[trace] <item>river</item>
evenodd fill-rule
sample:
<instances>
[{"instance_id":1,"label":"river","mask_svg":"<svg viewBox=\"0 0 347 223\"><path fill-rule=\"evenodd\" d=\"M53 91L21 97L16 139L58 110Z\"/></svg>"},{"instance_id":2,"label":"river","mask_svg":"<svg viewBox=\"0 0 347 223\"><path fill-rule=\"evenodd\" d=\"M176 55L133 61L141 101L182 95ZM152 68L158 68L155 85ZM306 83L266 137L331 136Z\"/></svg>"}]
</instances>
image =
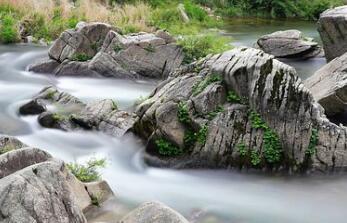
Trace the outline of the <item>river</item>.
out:
<instances>
[{"instance_id":1,"label":"river","mask_svg":"<svg viewBox=\"0 0 347 223\"><path fill-rule=\"evenodd\" d=\"M47 54L47 48L21 45L0 46L0 133L15 136L31 146L41 148L55 156L67 162L84 162L91 157L107 158L108 165L102 172L103 178L107 180L117 195L116 202L128 207L134 207L144 201L158 200L172 207L188 217L197 216L202 212L208 213L204 221L198 222L253 223L270 223L274 222L289 223L309 223L344 222L347 217L345 210L345 205L347 201L347 178L342 176L298 177L270 176L218 170L173 170L150 168L143 164L141 157L141 152L143 145L139 139L131 135L119 139L95 132L64 132L59 130L45 129L39 126L35 116L24 117L18 116L18 107L47 85L55 85L60 89L80 98L85 102L93 100L108 98L115 99L122 109L128 109L138 97L148 95L155 86L155 82L134 82L122 80L75 78L56 78L52 76L30 73L25 71L26 66L34 61L43 57ZM259 22L253 23L249 21L241 25L237 22L227 25L223 34L233 36L235 45L252 45L258 36L277 30L291 28L301 29L304 33L315 38L319 37L314 24L305 22L299 23L277 21L273 22ZM306 78L325 63L323 57L310 60L289 62L299 70L299 77ZM114 216L115 207L111 204L102 211L109 211L108 217ZM96 214L91 220L105 220Z\"/></svg>"}]
</instances>

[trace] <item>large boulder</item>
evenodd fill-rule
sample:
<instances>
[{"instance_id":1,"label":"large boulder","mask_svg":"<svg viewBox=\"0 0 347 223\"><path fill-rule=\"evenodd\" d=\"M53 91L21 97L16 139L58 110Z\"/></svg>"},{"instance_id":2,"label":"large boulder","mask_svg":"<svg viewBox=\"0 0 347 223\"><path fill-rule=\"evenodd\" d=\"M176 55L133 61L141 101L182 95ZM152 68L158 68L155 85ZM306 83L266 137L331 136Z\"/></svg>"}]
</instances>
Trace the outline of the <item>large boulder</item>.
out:
<instances>
[{"instance_id":1,"label":"large boulder","mask_svg":"<svg viewBox=\"0 0 347 223\"><path fill-rule=\"evenodd\" d=\"M120 222L125 223L169 223L167 222L174 223L188 223L188 220L187 220L181 215L174 210L161 203L157 202L148 202L141 205L137 208L124 217Z\"/></svg>"},{"instance_id":2,"label":"large boulder","mask_svg":"<svg viewBox=\"0 0 347 223\"><path fill-rule=\"evenodd\" d=\"M114 100L108 99L92 102L85 104L77 98L65 92L61 92L52 86L51 87L47 87L42 90L28 102L20 107L19 110L20 114L25 115L38 114L38 122L44 127L61 129L67 131L77 130L80 129L101 131L114 136L122 136L131 128L136 119L136 115L128 112L119 110Z\"/></svg>"},{"instance_id":3,"label":"large boulder","mask_svg":"<svg viewBox=\"0 0 347 223\"><path fill-rule=\"evenodd\" d=\"M332 123L325 117L322 107L316 102L308 89L304 87L294 68L280 62L270 55L259 50L248 48L237 48L218 55L210 56L196 63L186 67L174 73L172 77L160 84L153 92L150 98L138 106L136 112L139 117L134 127L134 131L147 140L145 159L150 165L180 168L251 168L278 171L282 170L295 172L308 170L325 171L334 171L347 168L346 135L346 128Z\"/></svg>"},{"instance_id":4,"label":"large boulder","mask_svg":"<svg viewBox=\"0 0 347 223\"><path fill-rule=\"evenodd\" d=\"M49 58L30 65L28 69L31 71L41 73L52 73L59 76L73 75L74 76L100 76L107 77L128 78L132 79L141 77L160 78L164 78L181 65L183 58L182 49L176 44L174 39L165 31L158 31L155 33L140 33L128 35L122 35L121 31L109 25L101 23L79 23L74 30L68 30L62 33L49 50Z\"/></svg>"},{"instance_id":5,"label":"large boulder","mask_svg":"<svg viewBox=\"0 0 347 223\"><path fill-rule=\"evenodd\" d=\"M341 114L345 114L347 110L347 53L340 57L336 58L323 67L319 70L312 76L304 81L305 85L310 89L315 99L324 107L325 111L328 116L335 116Z\"/></svg>"},{"instance_id":6,"label":"large boulder","mask_svg":"<svg viewBox=\"0 0 347 223\"><path fill-rule=\"evenodd\" d=\"M347 52L347 40L346 42L347 34L347 6L342 6L336 8L327 10L321 14L318 24L318 30L320 34L322 40L325 53L327 61L331 61L335 58L340 56Z\"/></svg>"},{"instance_id":7,"label":"large boulder","mask_svg":"<svg viewBox=\"0 0 347 223\"><path fill-rule=\"evenodd\" d=\"M318 44L309 38L305 38L301 32L297 30L288 30L284 31L278 31L261 37L257 42L258 46L265 52L279 58L308 58L317 56L321 51L321 49Z\"/></svg>"}]
</instances>

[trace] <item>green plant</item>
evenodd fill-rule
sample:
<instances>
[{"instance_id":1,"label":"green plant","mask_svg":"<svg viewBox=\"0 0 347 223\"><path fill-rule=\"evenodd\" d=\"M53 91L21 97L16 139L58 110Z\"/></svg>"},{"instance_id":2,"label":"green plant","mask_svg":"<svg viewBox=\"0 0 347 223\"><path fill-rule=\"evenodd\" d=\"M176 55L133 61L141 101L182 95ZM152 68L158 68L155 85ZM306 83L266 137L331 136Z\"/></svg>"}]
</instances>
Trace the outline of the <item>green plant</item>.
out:
<instances>
[{"instance_id":1,"label":"green plant","mask_svg":"<svg viewBox=\"0 0 347 223\"><path fill-rule=\"evenodd\" d=\"M177 115L180 122L184 124L189 124L191 123L191 119L189 114L188 107L186 103L181 101L181 102L178 103L178 111Z\"/></svg>"},{"instance_id":2,"label":"green plant","mask_svg":"<svg viewBox=\"0 0 347 223\"><path fill-rule=\"evenodd\" d=\"M205 125L201 127L197 134L197 140L199 144L204 145L205 145L207 139L208 127L206 124Z\"/></svg>"},{"instance_id":3,"label":"green plant","mask_svg":"<svg viewBox=\"0 0 347 223\"><path fill-rule=\"evenodd\" d=\"M231 103L241 103L241 99L234 91L230 90L228 93L227 97L227 101Z\"/></svg>"},{"instance_id":4,"label":"green plant","mask_svg":"<svg viewBox=\"0 0 347 223\"><path fill-rule=\"evenodd\" d=\"M119 44L116 44L113 48L114 52L117 53L121 51L122 49L123 51L123 47Z\"/></svg>"},{"instance_id":5,"label":"green plant","mask_svg":"<svg viewBox=\"0 0 347 223\"><path fill-rule=\"evenodd\" d=\"M92 57L88 55L83 53L78 53L80 54L76 54L70 59L73 61L75 61L84 62L89 60L93 58Z\"/></svg>"},{"instance_id":6,"label":"green plant","mask_svg":"<svg viewBox=\"0 0 347 223\"><path fill-rule=\"evenodd\" d=\"M156 139L155 143L158 148L158 151L160 155L167 156L177 156L183 154L183 150L174 145L170 142L162 138L157 140Z\"/></svg>"},{"instance_id":7,"label":"green plant","mask_svg":"<svg viewBox=\"0 0 347 223\"><path fill-rule=\"evenodd\" d=\"M186 130L185 132L184 139L184 143L186 148L189 148L194 146L197 140L197 133L193 132L195 131L190 130Z\"/></svg>"},{"instance_id":8,"label":"green plant","mask_svg":"<svg viewBox=\"0 0 347 223\"><path fill-rule=\"evenodd\" d=\"M145 50L148 52L153 53L155 52L155 48L152 44L148 44L144 49Z\"/></svg>"},{"instance_id":9,"label":"green plant","mask_svg":"<svg viewBox=\"0 0 347 223\"><path fill-rule=\"evenodd\" d=\"M206 77L201 81L200 81L193 86L192 90L193 96L195 96L199 94L208 86L213 83L222 81L222 79L220 75L216 74L212 74Z\"/></svg>"},{"instance_id":10,"label":"green plant","mask_svg":"<svg viewBox=\"0 0 347 223\"><path fill-rule=\"evenodd\" d=\"M117 102L114 100L112 100L112 110L117 110L118 108Z\"/></svg>"},{"instance_id":11,"label":"green plant","mask_svg":"<svg viewBox=\"0 0 347 223\"><path fill-rule=\"evenodd\" d=\"M50 90L49 90L46 95L45 98L45 99L52 100L53 100L56 93L56 91Z\"/></svg>"},{"instance_id":12,"label":"green plant","mask_svg":"<svg viewBox=\"0 0 347 223\"><path fill-rule=\"evenodd\" d=\"M311 132L311 135L309 145L305 153L310 156L314 155L316 152L316 147L318 143L319 138L318 137L318 130L314 128L313 128Z\"/></svg>"},{"instance_id":13,"label":"green plant","mask_svg":"<svg viewBox=\"0 0 347 223\"><path fill-rule=\"evenodd\" d=\"M64 115L56 113L55 112L52 116L52 117L55 122L60 122L65 120L66 118Z\"/></svg>"},{"instance_id":14,"label":"green plant","mask_svg":"<svg viewBox=\"0 0 347 223\"><path fill-rule=\"evenodd\" d=\"M185 58L183 62L187 64L204 57L208 55L209 54L216 54L227 50L232 48L230 44L229 46L230 39L216 35L217 34L205 34L201 35L195 35L185 36L178 40L178 44L183 48Z\"/></svg>"},{"instance_id":15,"label":"green plant","mask_svg":"<svg viewBox=\"0 0 347 223\"><path fill-rule=\"evenodd\" d=\"M265 159L269 164L273 164L277 163L281 160L282 154L282 150L280 141L279 137L276 132L273 131L262 119L260 115L254 111L250 111L250 116L252 127L256 129L260 129L264 130L263 138L264 146L263 154Z\"/></svg>"},{"instance_id":16,"label":"green plant","mask_svg":"<svg viewBox=\"0 0 347 223\"><path fill-rule=\"evenodd\" d=\"M0 155L4 154L11 151L15 150L15 148L12 144L8 144L4 146L5 147L0 148Z\"/></svg>"},{"instance_id":17,"label":"green plant","mask_svg":"<svg viewBox=\"0 0 347 223\"><path fill-rule=\"evenodd\" d=\"M211 120L215 118L219 113L224 112L224 110L225 110L223 106L218 106L216 110L214 111L208 112L207 115L206 115L209 120Z\"/></svg>"},{"instance_id":18,"label":"green plant","mask_svg":"<svg viewBox=\"0 0 347 223\"><path fill-rule=\"evenodd\" d=\"M104 159L98 159L92 158L84 165L76 163L70 163L66 165L69 170L70 170L72 174L76 176L76 178L83 182L91 182L95 181L100 180L101 176L99 172L97 171L101 168L104 168L106 165L106 160Z\"/></svg>"},{"instance_id":19,"label":"green plant","mask_svg":"<svg viewBox=\"0 0 347 223\"><path fill-rule=\"evenodd\" d=\"M17 23L16 22L12 14L8 14L4 16L1 18L0 16L1 21L0 32L0 38L1 42L6 44L13 43L17 42L19 38L18 35Z\"/></svg>"},{"instance_id":20,"label":"green plant","mask_svg":"<svg viewBox=\"0 0 347 223\"><path fill-rule=\"evenodd\" d=\"M252 150L251 153L251 164L254 166L258 166L261 162L261 157L259 152L255 150Z\"/></svg>"},{"instance_id":21,"label":"green plant","mask_svg":"<svg viewBox=\"0 0 347 223\"><path fill-rule=\"evenodd\" d=\"M236 146L237 150L240 155L240 157L245 157L247 154L247 149L245 144L243 143L238 144Z\"/></svg>"},{"instance_id":22,"label":"green plant","mask_svg":"<svg viewBox=\"0 0 347 223\"><path fill-rule=\"evenodd\" d=\"M101 198L101 194L100 193L98 194L91 194L90 196L92 205L99 207L101 202L100 203Z\"/></svg>"}]
</instances>

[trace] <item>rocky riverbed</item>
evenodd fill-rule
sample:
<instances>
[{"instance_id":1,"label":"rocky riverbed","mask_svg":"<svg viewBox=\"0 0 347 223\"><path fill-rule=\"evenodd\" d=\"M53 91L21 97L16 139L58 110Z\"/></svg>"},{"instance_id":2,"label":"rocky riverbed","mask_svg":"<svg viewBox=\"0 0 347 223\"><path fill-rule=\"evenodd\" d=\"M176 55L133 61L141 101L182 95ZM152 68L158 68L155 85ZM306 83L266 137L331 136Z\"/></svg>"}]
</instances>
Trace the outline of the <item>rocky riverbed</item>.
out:
<instances>
[{"instance_id":1,"label":"rocky riverbed","mask_svg":"<svg viewBox=\"0 0 347 223\"><path fill-rule=\"evenodd\" d=\"M163 30L153 34L143 33L124 35L115 27L99 23L79 23L75 29L66 31L51 47L48 54L49 59L29 66L29 71L43 73L42 79L52 75L59 76L97 76L103 78L114 78L139 79L154 78L155 88L149 96L127 106L121 106L109 97L87 101L55 87L47 86L35 93L31 100L15 105L23 119L28 119L46 128L64 130L63 134L75 136L92 132L99 132L114 140L134 134L142 138L146 148L138 154L150 166L175 168L236 169L272 173L277 172L297 174L343 172L346 168L346 130L341 119L335 117L344 115L344 55L333 60L310 78L302 82L294 68L276 59L284 57L305 59L318 55L319 45L305 38L297 31L290 30L261 37L258 41L259 49L240 47L215 55L210 55L191 64L182 64L184 55L172 37ZM86 222L92 215L103 209L103 204L115 199L111 187L104 181L86 184L79 181L69 172L63 161L40 149L31 147L15 138L3 136L0 141L1 189L4 194L1 207L2 219L8 222ZM128 209L117 218L108 218L106 222L189 222L203 222L211 217L208 211L198 210L194 213L184 213L187 218L162 203L150 201L133 210ZM224 222L213 214L212 219ZM279 46L289 50L276 51ZM94 140L85 143L86 148ZM138 191L141 185L135 185ZM281 52L289 52L286 56ZM339 7L338 14L343 10ZM145 83L138 82L139 86Z\"/></svg>"}]
</instances>

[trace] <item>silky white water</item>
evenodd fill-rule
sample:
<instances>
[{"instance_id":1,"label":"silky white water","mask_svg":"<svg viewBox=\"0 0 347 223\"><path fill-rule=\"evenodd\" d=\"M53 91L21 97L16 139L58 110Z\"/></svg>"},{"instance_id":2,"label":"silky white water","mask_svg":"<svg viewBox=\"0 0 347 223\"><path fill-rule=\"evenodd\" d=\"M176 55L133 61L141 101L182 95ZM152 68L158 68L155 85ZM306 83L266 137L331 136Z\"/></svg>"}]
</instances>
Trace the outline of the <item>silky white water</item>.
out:
<instances>
[{"instance_id":1,"label":"silky white water","mask_svg":"<svg viewBox=\"0 0 347 223\"><path fill-rule=\"evenodd\" d=\"M42 75L26 72L25 67L36 60L43 57L47 54L47 48L33 47L19 45L13 46L0 46L0 133L15 136L31 146L46 150L54 156L68 162L76 161L83 162L92 157L106 158L108 165L102 172L105 179L116 193L118 201L134 206L144 201L156 200L163 202L189 217L195 212L202 210L208 212L219 220L210 222L240 222L263 223L279 222L283 223L334 222L345 222L347 217L345 206L347 202L347 176L293 177L281 177L243 173L232 171L198 170L173 170L150 168L143 164L141 157L141 152L144 146L141 140L131 134L121 138L116 138L95 132L64 132L59 130L45 129L39 126L35 116L22 117L18 115L18 107L24 103L45 86L53 85L80 98L85 102L93 100L108 98L115 99L122 109L127 109L141 96L147 96L156 85L153 81L136 82L123 80L107 79L58 78L48 75ZM300 62L300 69L314 71L318 66L312 66L315 60ZM321 60L320 66L324 64Z\"/></svg>"}]
</instances>

